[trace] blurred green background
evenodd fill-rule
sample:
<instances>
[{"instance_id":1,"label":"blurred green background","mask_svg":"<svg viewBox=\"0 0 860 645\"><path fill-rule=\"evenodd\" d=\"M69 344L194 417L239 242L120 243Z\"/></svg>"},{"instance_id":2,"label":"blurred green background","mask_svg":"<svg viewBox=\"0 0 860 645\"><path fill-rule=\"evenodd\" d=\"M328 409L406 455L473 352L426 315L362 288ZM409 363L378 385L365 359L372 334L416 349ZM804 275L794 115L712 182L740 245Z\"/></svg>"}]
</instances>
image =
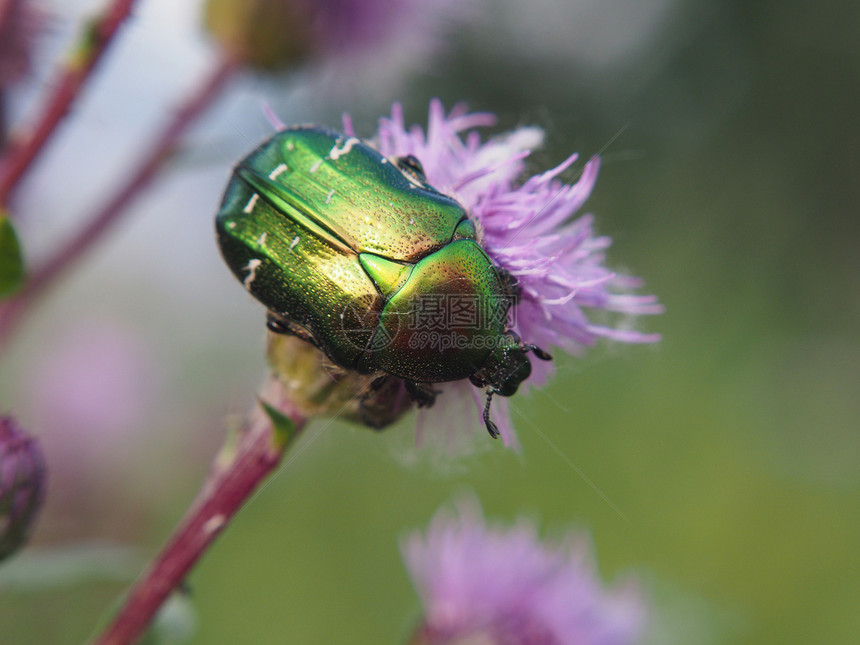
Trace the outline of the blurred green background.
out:
<instances>
[{"instance_id":1,"label":"blurred green background","mask_svg":"<svg viewBox=\"0 0 860 645\"><path fill-rule=\"evenodd\" d=\"M135 214L32 318L0 364L1 403L41 436L58 473L32 548L0 572L0 643L79 643L164 540L195 493L223 434L223 416L243 412L263 374L262 313L219 263L210 222L231 162L267 134L259 100L269 100L284 120L338 124L341 110L352 111L359 133L369 134L395 98L404 102L408 122L423 123L431 96L500 114L499 130L532 123L547 129L547 146L531 159L536 171L554 165L575 150L605 158L595 193L588 205L601 231L615 238L608 264L643 276L668 312L641 325L665 336L656 347L600 346L583 360L564 359L551 386L514 401L522 455L492 444L479 454L454 460L414 449L411 420L379 435L340 423L312 425L283 472L245 509L188 580L199 626L192 643L401 643L420 608L397 552L399 540L462 491L475 491L489 517L508 520L525 512L553 535L573 525L591 535L604 579L636 575L654 605L653 643L850 643L860 635L860 343L859 203L860 199L860 4L848 2L533 1L524 6L512 0L486 4L466 26L451 25L448 48L400 82L354 79L351 90L332 94L302 76L243 79L198 129L167 178L135 208ZM168 1L144 3L41 173L77 154L86 177L29 179L22 235L36 254L70 227L110 180L111 155L130 154L203 67L208 55L189 9L177 20ZM130 389L140 386L137 413L116 417L117 433L63 437L62 420L41 428L40 385L73 325L107 325L135 348ZM29 583L31 573L52 569L39 554L62 552L78 564L95 544L108 549L97 570L48 574L54 585ZM57 4L58 17L39 61L44 89L52 58L88 3ZM55 459L73 453L83 466L59 466ZM96 129L108 140L91 148L84 144ZM160 87L152 106L142 99Z\"/></svg>"}]
</instances>

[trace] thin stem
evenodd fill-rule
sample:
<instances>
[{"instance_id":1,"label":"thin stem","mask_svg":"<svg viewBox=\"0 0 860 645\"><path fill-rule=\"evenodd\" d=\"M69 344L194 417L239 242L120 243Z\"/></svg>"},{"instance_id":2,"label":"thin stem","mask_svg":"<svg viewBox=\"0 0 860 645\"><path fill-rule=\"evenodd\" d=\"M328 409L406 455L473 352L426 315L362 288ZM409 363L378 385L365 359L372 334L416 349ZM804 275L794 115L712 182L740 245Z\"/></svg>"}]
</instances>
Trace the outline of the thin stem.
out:
<instances>
[{"instance_id":1,"label":"thin stem","mask_svg":"<svg viewBox=\"0 0 860 645\"><path fill-rule=\"evenodd\" d=\"M0 0L0 37L9 37L7 31L10 30L10 22L19 10L24 0Z\"/></svg>"},{"instance_id":2,"label":"thin stem","mask_svg":"<svg viewBox=\"0 0 860 645\"><path fill-rule=\"evenodd\" d=\"M0 346L5 342L17 326L23 315L59 277L67 275L69 268L96 244L116 221L125 213L134 199L149 186L164 163L174 151L180 138L219 94L221 90L238 66L235 60L225 57L218 62L205 80L177 111L171 121L154 142L127 179L121 183L117 191L82 229L57 250L44 264L34 270L27 282L19 293L0 307Z\"/></svg>"},{"instance_id":3,"label":"thin stem","mask_svg":"<svg viewBox=\"0 0 860 645\"><path fill-rule=\"evenodd\" d=\"M103 13L87 23L83 32L58 74L58 81L33 129L13 142L0 160L0 207L7 205L11 193L59 124L68 113L96 65L103 55L118 29L130 13L136 0L113 0ZM13 2L7 2L5 6L10 7Z\"/></svg>"},{"instance_id":4,"label":"thin stem","mask_svg":"<svg viewBox=\"0 0 860 645\"><path fill-rule=\"evenodd\" d=\"M18 26L14 24L15 12L20 10L20 6L23 0L0 0L0 40L12 37L10 32ZM7 143L8 137L8 129L6 105L6 87L0 84L0 152L4 149ZM0 211L3 211L3 205L0 201Z\"/></svg>"},{"instance_id":5,"label":"thin stem","mask_svg":"<svg viewBox=\"0 0 860 645\"><path fill-rule=\"evenodd\" d=\"M22 0L0 0L0 32L1 34L11 13L16 4Z\"/></svg>"},{"instance_id":6,"label":"thin stem","mask_svg":"<svg viewBox=\"0 0 860 645\"><path fill-rule=\"evenodd\" d=\"M6 144L7 140L7 119L6 98L5 93L2 87L0 87L0 149L1 151Z\"/></svg>"},{"instance_id":7,"label":"thin stem","mask_svg":"<svg viewBox=\"0 0 860 645\"><path fill-rule=\"evenodd\" d=\"M163 549L127 596L122 608L113 621L96 641L94 645L126 645L136 642L144 633L163 603L174 589L181 585L185 577L239 510L269 474L275 470L282 459L286 446L276 440L271 420L260 408L256 408L244 429L234 456L226 466L217 459L210 475L188 512ZM306 421L296 410L281 410L295 425L295 434L300 432Z\"/></svg>"}]
</instances>

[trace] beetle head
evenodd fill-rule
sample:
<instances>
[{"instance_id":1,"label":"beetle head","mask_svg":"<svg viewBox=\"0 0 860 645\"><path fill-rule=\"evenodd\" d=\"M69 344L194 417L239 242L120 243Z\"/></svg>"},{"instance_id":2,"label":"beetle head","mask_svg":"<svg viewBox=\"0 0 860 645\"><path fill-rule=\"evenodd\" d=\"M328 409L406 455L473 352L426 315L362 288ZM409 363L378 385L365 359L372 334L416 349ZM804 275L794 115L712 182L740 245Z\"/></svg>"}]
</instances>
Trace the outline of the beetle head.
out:
<instances>
[{"instance_id":1,"label":"beetle head","mask_svg":"<svg viewBox=\"0 0 860 645\"><path fill-rule=\"evenodd\" d=\"M516 333L509 330L501 337L500 341L489 355L485 364L471 379L474 384L480 387L489 386L493 392L502 396L511 396L516 393L519 386L531 373L531 364L527 354L531 351L542 360L551 360L551 356L539 348L533 345L524 344Z\"/></svg>"}]
</instances>

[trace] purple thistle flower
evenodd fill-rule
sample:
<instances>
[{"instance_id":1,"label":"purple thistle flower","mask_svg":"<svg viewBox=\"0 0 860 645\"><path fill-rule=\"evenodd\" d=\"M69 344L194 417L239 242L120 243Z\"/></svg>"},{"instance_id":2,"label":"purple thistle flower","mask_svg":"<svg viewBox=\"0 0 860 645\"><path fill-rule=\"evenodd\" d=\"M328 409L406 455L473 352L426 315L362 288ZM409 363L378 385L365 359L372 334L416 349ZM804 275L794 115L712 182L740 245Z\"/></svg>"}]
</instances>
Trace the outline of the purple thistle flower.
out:
<instances>
[{"instance_id":1,"label":"purple thistle flower","mask_svg":"<svg viewBox=\"0 0 860 645\"><path fill-rule=\"evenodd\" d=\"M633 585L628 585L609 591L604 589L596 574L590 558L587 538L570 534L557 543L541 543L533 523L522 520L512 527L493 527L486 524L476 503L459 503L456 514L441 510L433 520L426 534L415 533L402 544L403 555L424 607L423 620L413 644L479 643L489 645L620 645L638 642L644 631L646 619L645 605Z\"/></svg>"},{"instance_id":2,"label":"purple thistle flower","mask_svg":"<svg viewBox=\"0 0 860 645\"><path fill-rule=\"evenodd\" d=\"M36 440L22 431L10 416L0 417L0 562L16 551L26 542L43 500L46 476L45 464L41 449Z\"/></svg>"},{"instance_id":3,"label":"purple thistle flower","mask_svg":"<svg viewBox=\"0 0 860 645\"><path fill-rule=\"evenodd\" d=\"M380 120L375 142L382 154L392 157L412 154L421 162L429 184L459 200L479 226L482 245L494 262L516 278L520 291L518 302L511 312L510 327L526 341L551 352L555 347L578 356L602 338L629 343L650 343L659 340L660 335L640 333L630 327L630 321L637 315L661 313L663 309L654 295L634 295L632 291L641 285L640 279L615 273L604 265L606 249L612 244L609 237L596 235L591 214L575 216L592 192L600 163L596 157L587 162L575 183L567 184L557 178L579 158L574 154L551 170L521 181L526 156L543 142L543 133L539 128L526 127L483 141L475 128L495 124L495 116L488 113L469 113L463 104L457 105L446 115L440 100L431 103L426 133L420 126L405 127L401 105L393 105L391 117ZM506 445L516 446L516 437L507 410L506 401L495 398L493 415ZM465 382L446 384L444 397L473 396L480 411L484 402L479 390ZM527 383L541 385L555 370L551 362L533 361L533 372ZM616 326L595 323L588 314L601 311L620 315ZM345 116L344 127L348 134L353 134L351 121ZM419 430L424 424L419 415Z\"/></svg>"},{"instance_id":4,"label":"purple thistle flower","mask_svg":"<svg viewBox=\"0 0 860 645\"><path fill-rule=\"evenodd\" d=\"M0 89L12 84L21 79L30 70L31 56L31 49L42 22L42 16L29 0L8 0L0 3Z\"/></svg>"}]
</instances>

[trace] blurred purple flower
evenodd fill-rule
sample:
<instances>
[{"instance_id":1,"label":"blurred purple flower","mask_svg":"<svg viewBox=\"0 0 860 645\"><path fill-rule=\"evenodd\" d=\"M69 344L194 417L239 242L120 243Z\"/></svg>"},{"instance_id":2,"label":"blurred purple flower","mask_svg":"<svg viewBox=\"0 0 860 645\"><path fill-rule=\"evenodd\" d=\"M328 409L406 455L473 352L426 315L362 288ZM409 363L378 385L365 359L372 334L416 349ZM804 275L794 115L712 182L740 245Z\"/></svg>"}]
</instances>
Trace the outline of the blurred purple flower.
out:
<instances>
[{"instance_id":1,"label":"blurred purple flower","mask_svg":"<svg viewBox=\"0 0 860 645\"><path fill-rule=\"evenodd\" d=\"M38 442L23 431L10 416L2 416L0 420L0 561L17 551L27 540L43 500L46 480L46 472L44 458Z\"/></svg>"},{"instance_id":2,"label":"blurred purple flower","mask_svg":"<svg viewBox=\"0 0 860 645\"><path fill-rule=\"evenodd\" d=\"M265 68L274 69L308 60L333 64L340 68L361 65L364 56L373 55L376 64L394 62L425 57L436 50L441 40L441 28L448 17L452 20L470 13L471 2L448 0L429 2L422 0L206 0L206 25L222 45L242 62Z\"/></svg>"},{"instance_id":3,"label":"blurred purple flower","mask_svg":"<svg viewBox=\"0 0 860 645\"><path fill-rule=\"evenodd\" d=\"M133 453L134 437L153 410L157 378L151 357L143 340L131 330L106 320L93 319L88 322L72 325L56 337L34 366L29 392L40 427L46 428L45 447L60 478L67 472L73 477L84 474L91 475L94 467L114 464Z\"/></svg>"},{"instance_id":4,"label":"blurred purple flower","mask_svg":"<svg viewBox=\"0 0 860 645\"><path fill-rule=\"evenodd\" d=\"M480 227L483 246L496 263L516 277L521 293L517 306L511 312L511 327L526 341L551 352L556 347L578 356L602 338L629 343L650 343L659 340L659 334L644 334L631 328L631 321L637 315L661 313L663 309L654 295L634 295L632 291L641 285L640 279L615 273L604 266L605 252L612 242L609 237L595 235L591 214L574 217L590 195L598 174L599 159L588 160L575 183L568 185L557 178L577 160L575 153L554 169L521 181L526 156L543 142L543 131L529 126L483 141L475 128L495 124L495 117L488 113L469 113L463 104L456 106L446 115L440 100L431 101L427 131L418 126L405 127L401 105L394 104L390 118L381 118L375 142L382 154L393 157L411 154L420 160L430 184L461 202ZM517 445L505 401L495 398L493 415L506 445ZM479 410L484 406L479 391L466 382L445 385L446 396L474 396ZM532 375L524 384L541 385L555 369L551 362L533 361ZM595 323L587 312L604 312L621 315L615 325ZM352 125L347 117L343 126L352 135Z\"/></svg>"},{"instance_id":5,"label":"blurred purple flower","mask_svg":"<svg viewBox=\"0 0 860 645\"><path fill-rule=\"evenodd\" d=\"M30 70L31 54L31 49L42 22L42 16L30 0L2 0L0 4L0 89L5 87L21 79Z\"/></svg>"},{"instance_id":6,"label":"blurred purple flower","mask_svg":"<svg viewBox=\"0 0 860 645\"><path fill-rule=\"evenodd\" d=\"M386 46L390 43L408 38L412 55L425 55L434 51L440 42L439 22L447 16L462 12L471 3L446 0L439 2L427 2L423 0L317 0L309 3L314 40L321 56L347 56Z\"/></svg>"},{"instance_id":7,"label":"blurred purple flower","mask_svg":"<svg viewBox=\"0 0 860 645\"><path fill-rule=\"evenodd\" d=\"M533 524L523 520L513 527L499 528L487 526L476 503L461 502L456 513L440 511L433 520L425 536L417 533L407 538L402 547L405 560L424 607L423 620L412 642L416 644L480 643L484 645L624 645L640 641L645 629L646 613L644 603L632 584L607 592L597 577L589 555L587 538L570 534L558 543L541 543Z\"/></svg>"}]
</instances>

